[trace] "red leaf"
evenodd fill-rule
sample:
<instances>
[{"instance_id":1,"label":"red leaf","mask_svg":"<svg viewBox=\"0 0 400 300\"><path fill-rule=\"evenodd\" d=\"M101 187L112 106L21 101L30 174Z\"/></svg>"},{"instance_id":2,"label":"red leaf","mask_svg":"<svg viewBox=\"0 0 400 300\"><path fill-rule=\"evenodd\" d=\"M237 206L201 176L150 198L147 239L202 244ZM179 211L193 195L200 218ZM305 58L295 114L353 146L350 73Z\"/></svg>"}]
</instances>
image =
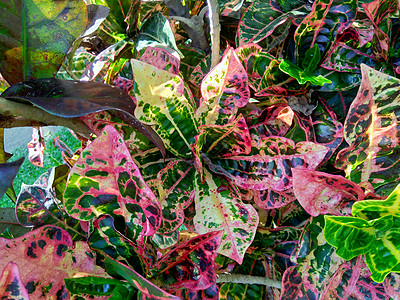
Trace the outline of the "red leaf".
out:
<instances>
[{"instance_id":1,"label":"red leaf","mask_svg":"<svg viewBox=\"0 0 400 300\"><path fill-rule=\"evenodd\" d=\"M164 282L168 283L170 288L175 289L183 287L192 290L204 290L214 285L216 281L216 275L214 266L218 248L222 239L223 231L216 231L197 236L182 244L169 252L157 262L156 267L163 273L166 278Z\"/></svg>"},{"instance_id":2,"label":"red leaf","mask_svg":"<svg viewBox=\"0 0 400 300\"><path fill-rule=\"evenodd\" d=\"M295 195L297 199L305 210L312 216L317 216L320 214L346 215L351 215L351 208L354 201L364 200L364 192L358 185L348 180L341 176L310 170L298 169L292 169L293 177L293 187Z\"/></svg>"},{"instance_id":3,"label":"red leaf","mask_svg":"<svg viewBox=\"0 0 400 300\"><path fill-rule=\"evenodd\" d=\"M0 299L12 299L25 300L29 300L29 296L27 291L21 279L19 270L18 265L10 261L5 267L0 278Z\"/></svg>"}]
</instances>

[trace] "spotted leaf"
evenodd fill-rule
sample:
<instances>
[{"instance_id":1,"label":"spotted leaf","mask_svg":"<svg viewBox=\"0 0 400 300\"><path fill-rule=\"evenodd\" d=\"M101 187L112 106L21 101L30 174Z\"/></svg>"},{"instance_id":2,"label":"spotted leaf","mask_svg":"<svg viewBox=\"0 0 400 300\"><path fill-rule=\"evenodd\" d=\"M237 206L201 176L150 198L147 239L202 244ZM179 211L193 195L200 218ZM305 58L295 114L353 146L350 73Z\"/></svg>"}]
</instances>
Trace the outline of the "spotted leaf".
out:
<instances>
[{"instance_id":1,"label":"spotted leaf","mask_svg":"<svg viewBox=\"0 0 400 300\"><path fill-rule=\"evenodd\" d=\"M187 157L191 155L191 151L190 144L194 143L194 136L198 133L197 126L197 122L194 117L194 112L192 107L185 96L185 87L182 78L177 75L173 75L166 71L160 70L153 66L137 60L131 60L132 67L135 78L135 94L138 103L135 112L135 116L142 122L146 124L151 125L163 141L167 150L180 157Z\"/></svg>"},{"instance_id":2,"label":"spotted leaf","mask_svg":"<svg viewBox=\"0 0 400 300\"><path fill-rule=\"evenodd\" d=\"M39 299L43 297L47 299L52 299L69 298L69 293L66 289L63 279L73 277L76 275L83 276L93 275L106 276L105 271L94 265L96 260L95 255L84 242L76 242L74 246L71 236L65 231L60 228L53 226L43 226L20 237L15 239L0 238L0 250L2 254L0 260L0 270L3 270L8 263L12 262L19 266L23 271L21 274L21 279L31 299Z\"/></svg>"},{"instance_id":3,"label":"spotted leaf","mask_svg":"<svg viewBox=\"0 0 400 300\"><path fill-rule=\"evenodd\" d=\"M140 61L145 62L154 66L161 70L165 70L173 74L178 75L179 71L180 63L180 59L176 57L166 50L162 48L152 47L146 47L143 54L140 57Z\"/></svg>"},{"instance_id":4,"label":"spotted leaf","mask_svg":"<svg viewBox=\"0 0 400 300\"><path fill-rule=\"evenodd\" d=\"M196 114L198 120L201 125L210 125L215 124L222 125L228 123L234 119L238 108L245 106L248 103L250 96L247 73L240 62L233 48L228 48L225 52L221 62L214 67L204 78L201 84L201 89L202 99Z\"/></svg>"},{"instance_id":5,"label":"spotted leaf","mask_svg":"<svg viewBox=\"0 0 400 300\"><path fill-rule=\"evenodd\" d=\"M200 176L196 173L195 180L195 198L196 214L193 221L197 232L203 234L211 231L224 230L221 245L217 252L229 257L241 264L246 250L250 245L254 237L259 220L258 215L254 207L249 204L243 204L238 194L226 179L214 176L205 169L205 182L202 184Z\"/></svg>"},{"instance_id":6,"label":"spotted leaf","mask_svg":"<svg viewBox=\"0 0 400 300\"><path fill-rule=\"evenodd\" d=\"M106 126L103 132L90 144L82 152L80 157L71 170L64 196L64 206L69 215L77 219L85 221L89 221L103 214L109 214L113 216L124 216L127 236L135 241L140 235L149 236L157 231L161 222L161 208L153 193L144 181L137 167L133 161L126 146L117 131L112 126Z\"/></svg>"},{"instance_id":7,"label":"spotted leaf","mask_svg":"<svg viewBox=\"0 0 400 300\"><path fill-rule=\"evenodd\" d=\"M293 187L294 193L297 199L306 211L312 216L317 216L320 214L330 214L347 216L351 214L351 209L353 202L365 199L364 198L364 192L358 185L348 180L341 176L311 170L297 169L292 169L293 177Z\"/></svg>"},{"instance_id":8,"label":"spotted leaf","mask_svg":"<svg viewBox=\"0 0 400 300\"><path fill-rule=\"evenodd\" d=\"M16 296L21 300L29 300L29 296L27 291L21 279L20 272L17 264L13 263L14 262L9 262L4 268L0 277L0 296L3 299L15 299Z\"/></svg>"},{"instance_id":9,"label":"spotted leaf","mask_svg":"<svg viewBox=\"0 0 400 300\"><path fill-rule=\"evenodd\" d=\"M70 72L72 72L77 78L81 78L86 68L86 66L93 62L95 58L95 56L81 47L82 48L78 48L70 60L65 60L66 66ZM64 68L65 67L61 67L59 71L57 73L56 78L67 80L73 80Z\"/></svg>"},{"instance_id":10,"label":"spotted leaf","mask_svg":"<svg viewBox=\"0 0 400 300\"><path fill-rule=\"evenodd\" d=\"M222 236L222 231L213 231L195 237L186 242L182 243L167 253L157 262L156 266L163 277L166 285L172 289L186 288L190 290L204 290L214 285L216 281L215 260L217 254L217 250L220 245Z\"/></svg>"},{"instance_id":11,"label":"spotted leaf","mask_svg":"<svg viewBox=\"0 0 400 300\"><path fill-rule=\"evenodd\" d=\"M376 188L386 183L397 181L399 177L397 171L400 165L399 154L400 148L398 140L400 135L396 127L400 124L400 120L395 113L400 103L399 88L400 84L399 80L388 75L379 72L365 65L361 65L362 77L362 81L356 97L351 105L344 124L344 137L349 146L339 152L336 158L336 167L346 170L347 178L356 183L362 184L369 182Z\"/></svg>"},{"instance_id":12,"label":"spotted leaf","mask_svg":"<svg viewBox=\"0 0 400 300\"><path fill-rule=\"evenodd\" d=\"M357 0L348 0L344 1L336 0L317 0L313 2L312 11L309 13L298 27L294 36L296 44L296 49L297 65L302 66L306 51L317 44L321 53L321 57L324 57L324 55L334 41L337 34L350 27L355 18L357 7Z\"/></svg>"}]
</instances>

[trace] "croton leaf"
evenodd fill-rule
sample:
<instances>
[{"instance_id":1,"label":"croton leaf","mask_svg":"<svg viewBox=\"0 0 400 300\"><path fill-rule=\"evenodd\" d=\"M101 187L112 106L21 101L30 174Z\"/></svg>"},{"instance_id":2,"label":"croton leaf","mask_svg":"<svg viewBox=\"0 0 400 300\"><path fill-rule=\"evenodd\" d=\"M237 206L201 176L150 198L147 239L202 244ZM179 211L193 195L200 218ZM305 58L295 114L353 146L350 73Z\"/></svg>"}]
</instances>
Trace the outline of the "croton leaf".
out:
<instances>
[{"instance_id":1,"label":"croton leaf","mask_svg":"<svg viewBox=\"0 0 400 300\"><path fill-rule=\"evenodd\" d=\"M162 214L163 216L161 225L157 233L163 234L175 231L183 224L185 216L184 215L184 210L193 202L194 196L194 186L193 184L195 171L193 167L183 160L175 160L168 163L166 167L161 170L157 175L159 183L156 187L159 201L162 209Z\"/></svg>"},{"instance_id":2,"label":"croton leaf","mask_svg":"<svg viewBox=\"0 0 400 300\"><path fill-rule=\"evenodd\" d=\"M165 70L173 74L178 75L180 66L180 59L176 57L166 50L162 48L154 47L145 47L144 53L140 57L140 61L145 62L152 65L157 67L158 69Z\"/></svg>"},{"instance_id":3,"label":"croton leaf","mask_svg":"<svg viewBox=\"0 0 400 300\"><path fill-rule=\"evenodd\" d=\"M135 116L142 122L152 126L164 142L166 149L170 151L176 156L187 157L191 156L191 151L190 144L194 143L194 138L198 131L193 109L185 95L185 88L182 78L177 75L173 75L166 71L140 61L131 59L131 62L134 75L135 87L135 95L137 99L137 106L135 112Z\"/></svg>"},{"instance_id":4,"label":"croton leaf","mask_svg":"<svg viewBox=\"0 0 400 300\"><path fill-rule=\"evenodd\" d=\"M90 144L83 150L80 157L71 170L67 187L64 194L64 207L71 216L79 220L88 221L103 214L122 215L125 219L129 238L135 240L139 235L150 236L158 230L161 222L161 208L153 193L144 181L127 148L116 129L110 126L106 126L103 132Z\"/></svg>"},{"instance_id":5,"label":"croton leaf","mask_svg":"<svg viewBox=\"0 0 400 300\"><path fill-rule=\"evenodd\" d=\"M350 215L351 211L351 207L354 202L364 199L364 192L358 185L348 180L341 176L310 170L298 169L292 168L293 180L293 188L296 198L306 211L312 216L318 216L319 214Z\"/></svg>"},{"instance_id":6,"label":"croton leaf","mask_svg":"<svg viewBox=\"0 0 400 300\"><path fill-rule=\"evenodd\" d=\"M32 130L32 140L27 144L28 152L28 158L31 163L35 166L39 167L43 167L44 157L44 153L45 145L44 138L42 132L41 127L33 127Z\"/></svg>"},{"instance_id":7,"label":"croton leaf","mask_svg":"<svg viewBox=\"0 0 400 300\"><path fill-rule=\"evenodd\" d=\"M183 287L192 290L204 290L214 285L216 281L215 262L215 258L217 254L217 250L220 245L223 233L222 231L215 231L199 235L181 244L167 253L157 262L156 267L164 278L163 282L171 289L178 289Z\"/></svg>"},{"instance_id":8,"label":"croton leaf","mask_svg":"<svg viewBox=\"0 0 400 300\"><path fill-rule=\"evenodd\" d=\"M3 299L10 299L29 300L29 296L27 291L21 279L20 272L17 264L13 263L14 262L9 262L4 268L0 277L0 297Z\"/></svg>"},{"instance_id":9,"label":"croton leaf","mask_svg":"<svg viewBox=\"0 0 400 300\"><path fill-rule=\"evenodd\" d=\"M179 300L179 298L168 293L158 287L136 272L134 269L130 268L122 263L117 261L106 255L104 261L106 265L107 271L112 273L116 273L121 276L132 286L136 288L146 296L145 300L146 299L160 299L169 300L167 299L175 300Z\"/></svg>"},{"instance_id":10,"label":"croton leaf","mask_svg":"<svg viewBox=\"0 0 400 300\"><path fill-rule=\"evenodd\" d=\"M349 146L339 152L336 158L336 167L346 170L347 178L354 182L359 183L370 182L374 188L376 188L386 183L397 181L399 177L397 171L400 165L399 156L400 147L398 142L400 133L396 127L400 124L400 120L395 113L397 107L400 103L400 98L398 88L400 81L393 77L377 71L363 64L361 65L362 81L356 97L352 103L344 124L344 137Z\"/></svg>"},{"instance_id":11,"label":"croton leaf","mask_svg":"<svg viewBox=\"0 0 400 300\"><path fill-rule=\"evenodd\" d=\"M70 59L71 60L65 60L65 65L70 73L72 72L77 78L81 78L86 68L86 66L93 62L95 58L95 55L87 51L82 47L76 50L74 54ZM57 73L56 78L68 80L73 80L66 70L65 70L63 66L62 66Z\"/></svg>"},{"instance_id":12,"label":"croton leaf","mask_svg":"<svg viewBox=\"0 0 400 300\"><path fill-rule=\"evenodd\" d=\"M193 221L197 232L203 234L211 231L224 230L221 245L217 252L229 257L241 264L246 250L250 245L254 237L259 220L257 212L251 204L243 204L238 193L230 183L225 179L212 175L205 169L205 182L202 183L200 175L196 173L195 180L195 196L196 214Z\"/></svg>"},{"instance_id":13,"label":"croton leaf","mask_svg":"<svg viewBox=\"0 0 400 300\"><path fill-rule=\"evenodd\" d=\"M87 12L85 2L78 0L50 1L46 2L35 0L19 0L10 2L3 2L0 13L2 16L0 23L0 27L3 29L0 35L1 42L0 51L0 72L11 85L15 83L36 78L54 77L64 59L65 55L71 46L74 40L84 31L87 20Z\"/></svg>"},{"instance_id":14,"label":"croton leaf","mask_svg":"<svg viewBox=\"0 0 400 300\"><path fill-rule=\"evenodd\" d=\"M2 254L0 258L0 271L10 262L14 263L24 270L21 274L21 279L31 299L38 299L42 297L50 299L69 298L69 294L65 287L64 278L69 278L79 274L79 276L97 275L106 277L105 271L95 265L96 258L94 253L90 250L88 245L84 242L76 242L74 246L71 236L65 231L60 228L53 226L43 226L18 238L10 240L5 238L0 238L0 250Z\"/></svg>"},{"instance_id":15,"label":"croton leaf","mask_svg":"<svg viewBox=\"0 0 400 300\"><path fill-rule=\"evenodd\" d=\"M289 61L284 59L282 59L279 65L279 69L283 72L289 75L294 78L301 84L305 84L306 82L310 82L311 84L316 85L322 86L326 83L330 84L332 81L320 75L317 76L313 75L313 73L306 71L303 70L296 65Z\"/></svg>"},{"instance_id":16,"label":"croton leaf","mask_svg":"<svg viewBox=\"0 0 400 300\"><path fill-rule=\"evenodd\" d=\"M223 55L222 61L213 68L204 78L201 84L201 89L202 99L196 114L198 120L201 125L208 125L215 124L222 125L228 123L234 119L238 108L246 106L250 98L250 91L248 85L248 78L246 72L233 48L228 48Z\"/></svg>"},{"instance_id":17,"label":"croton leaf","mask_svg":"<svg viewBox=\"0 0 400 300\"><path fill-rule=\"evenodd\" d=\"M313 2L312 11L309 13L298 27L294 36L296 44L296 50L297 64L302 66L306 51L317 44L321 53L321 57L324 57L324 53L327 51L334 40L337 34L350 27L355 18L357 9L357 0L348 0L344 1L338 0L317 0Z\"/></svg>"},{"instance_id":18,"label":"croton leaf","mask_svg":"<svg viewBox=\"0 0 400 300\"><path fill-rule=\"evenodd\" d=\"M161 250L167 249L173 246L177 243L179 239L180 233L177 229L176 231L170 233L162 234L164 235L158 234L153 235L152 241L158 248L163 249Z\"/></svg>"},{"instance_id":19,"label":"croton leaf","mask_svg":"<svg viewBox=\"0 0 400 300\"><path fill-rule=\"evenodd\" d=\"M21 158L13 162L5 163L0 164L0 197L4 196L3 195L11 185L14 179L17 174L19 169L24 161L24 157L21 157Z\"/></svg>"}]
</instances>

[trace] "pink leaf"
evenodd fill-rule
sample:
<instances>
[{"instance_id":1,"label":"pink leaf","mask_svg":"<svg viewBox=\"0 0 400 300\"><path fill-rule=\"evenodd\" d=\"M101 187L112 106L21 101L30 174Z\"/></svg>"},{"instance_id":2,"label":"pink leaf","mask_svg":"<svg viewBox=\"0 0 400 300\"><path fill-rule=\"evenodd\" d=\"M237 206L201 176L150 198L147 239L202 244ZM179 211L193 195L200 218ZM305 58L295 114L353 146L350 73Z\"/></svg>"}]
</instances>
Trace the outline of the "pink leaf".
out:
<instances>
[{"instance_id":1,"label":"pink leaf","mask_svg":"<svg viewBox=\"0 0 400 300\"><path fill-rule=\"evenodd\" d=\"M5 267L0 278L0 299L11 299L28 300L30 299L27 291L21 279L19 270L18 265L10 261Z\"/></svg>"},{"instance_id":2,"label":"pink leaf","mask_svg":"<svg viewBox=\"0 0 400 300\"><path fill-rule=\"evenodd\" d=\"M67 232L56 226L43 226L18 238L10 240L5 238L0 238L0 270L4 269L6 265L12 262L19 266L22 270L21 279L27 289L31 299L69 299L69 292L65 289L64 278L71 278L75 276L85 276L94 275L105 276L105 272L95 265L96 258L94 253L90 250L88 245L84 242L76 242L74 246L71 236Z\"/></svg>"},{"instance_id":3,"label":"pink leaf","mask_svg":"<svg viewBox=\"0 0 400 300\"><path fill-rule=\"evenodd\" d=\"M295 195L297 199L305 210L312 216L317 216L320 214L346 215L351 215L351 208L354 201L364 200L364 192L358 185L348 180L341 176L311 170L297 169L292 169L293 177L293 187Z\"/></svg>"},{"instance_id":4,"label":"pink leaf","mask_svg":"<svg viewBox=\"0 0 400 300\"><path fill-rule=\"evenodd\" d=\"M35 166L39 167L43 167L44 156L43 151L44 153L45 145L44 140L42 132L41 127L33 127L32 130L32 139L27 145L29 152L28 157L29 155L29 161Z\"/></svg>"},{"instance_id":5,"label":"pink leaf","mask_svg":"<svg viewBox=\"0 0 400 300\"><path fill-rule=\"evenodd\" d=\"M204 290L214 285L216 281L216 276L214 263L217 254L217 250L220 244L223 233L222 231L214 231L212 232L197 236L184 243L181 244L163 256L156 266L164 274L165 278L164 282L169 283L169 287L173 289L177 289L183 287L192 290Z\"/></svg>"},{"instance_id":6,"label":"pink leaf","mask_svg":"<svg viewBox=\"0 0 400 300\"><path fill-rule=\"evenodd\" d=\"M146 47L145 52L140 56L139 60L145 62L154 66L161 70L165 70L171 73L171 74L178 75L179 71L180 63L180 59L173 55L165 49L154 47Z\"/></svg>"},{"instance_id":7,"label":"pink leaf","mask_svg":"<svg viewBox=\"0 0 400 300\"><path fill-rule=\"evenodd\" d=\"M114 127L106 126L103 132L90 144L83 150L80 157L71 170L64 196L64 207L71 216L82 221L89 221L103 214L122 215L125 219L129 238L136 239L139 235L152 236L158 229L161 222L161 207L153 193L144 181L123 140Z\"/></svg>"}]
</instances>

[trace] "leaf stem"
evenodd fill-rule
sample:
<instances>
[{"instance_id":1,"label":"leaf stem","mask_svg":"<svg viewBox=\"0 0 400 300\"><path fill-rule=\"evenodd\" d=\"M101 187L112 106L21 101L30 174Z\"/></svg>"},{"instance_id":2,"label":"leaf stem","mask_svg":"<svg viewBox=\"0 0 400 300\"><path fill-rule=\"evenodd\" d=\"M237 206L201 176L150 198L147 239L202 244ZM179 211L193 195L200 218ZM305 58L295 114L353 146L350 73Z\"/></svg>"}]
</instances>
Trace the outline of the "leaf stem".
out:
<instances>
[{"instance_id":1,"label":"leaf stem","mask_svg":"<svg viewBox=\"0 0 400 300\"><path fill-rule=\"evenodd\" d=\"M207 0L207 4L209 8L210 31L211 39L211 69L219 63L220 57L219 53L220 51L220 28L221 30L219 19L219 7L218 0Z\"/></svg>"},{"instance_id":2,"label":"leaf stem","mask_svg":"<svg viewBox=\"0 0 400 300\"><path fill-rule=\"evenodd\" d=\"M79 80L79 79L68 67L64 62L62 62L62 66L63 68L70 77L74 80L80 81Z\"/></svg>"},{"instance_id":3,"label":"leaf stem","mask_svg":"<svg viewBox=\"0 0 400 300\"><path fill-rule=\"evenodd\" d=\"M273 280L266 277L256 276L247 275L235 274L218 274L217 281L215 282L219 283L228 282L233 283L250 284L254 284L268 286L280 289L281 287L281 282L279 281Z\"/></svg>"}]
</instances>

